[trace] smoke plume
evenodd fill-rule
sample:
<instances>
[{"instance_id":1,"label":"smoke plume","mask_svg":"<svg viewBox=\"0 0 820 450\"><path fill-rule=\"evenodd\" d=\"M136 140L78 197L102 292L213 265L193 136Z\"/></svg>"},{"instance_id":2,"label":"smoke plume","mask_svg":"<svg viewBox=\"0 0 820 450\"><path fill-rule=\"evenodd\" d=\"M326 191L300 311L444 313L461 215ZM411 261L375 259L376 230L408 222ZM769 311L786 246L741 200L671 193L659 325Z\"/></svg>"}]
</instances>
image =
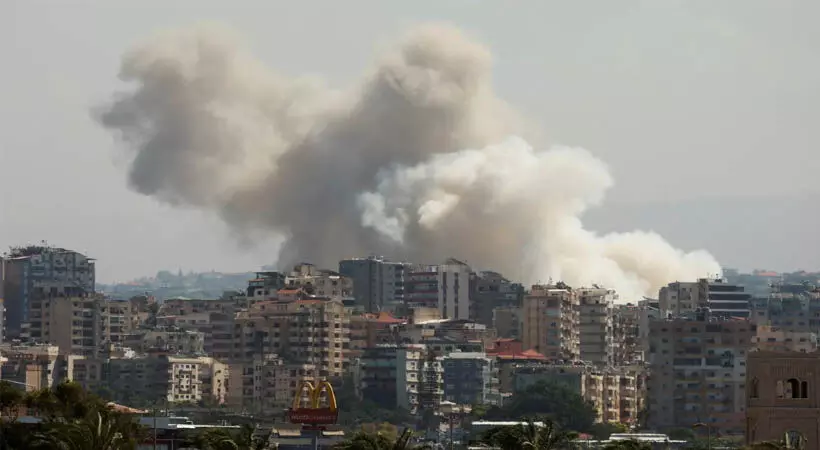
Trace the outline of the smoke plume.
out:
<instances>
[{"instance_id":1,"label":"smoke plume","mask_svg":"<svg viewBox=\"0 0 820 450\"><path fill-rule=\"evenodd\" d=\"M216 211L240 235L262 231L287 237L280 256L281 265L301 259L331 267L341 258L377 253L433 264L453 255L477 267L497 270L508 276L530 282L552 278L578 285L598 283L618 289L624 299L655 294L659 286L676 279L692 279L720 271L719 265L705 252L686 253L674 248L656 234L645 232L599 235L584 228L580 218L584 210L599 203L613 182L605 164L583 149L564 147L537 150L523 139L530 136L522 121L491 89L491 53L455 29L438 25L415 28L379 60L356 87L333 90L317 79L280 77L247 53L238 37L222 28L203 26L163 33L124 54L119 78L131 85L95 112L100 124L116 133L133 153L128 182L137 191L167 203Z\"/></svg>"}]
</instances>

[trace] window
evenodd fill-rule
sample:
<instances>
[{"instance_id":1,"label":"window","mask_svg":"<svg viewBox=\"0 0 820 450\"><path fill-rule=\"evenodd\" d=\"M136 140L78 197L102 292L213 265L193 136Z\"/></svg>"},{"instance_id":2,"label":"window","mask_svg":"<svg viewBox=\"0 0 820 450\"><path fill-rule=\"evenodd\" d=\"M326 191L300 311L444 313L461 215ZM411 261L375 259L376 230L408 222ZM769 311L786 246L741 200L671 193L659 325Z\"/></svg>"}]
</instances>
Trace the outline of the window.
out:
<instances>
[{"instance_id":1,"label":"window","mask_svg":"<svg viewBox=\"0 0 820 450\"><path fill-rule=\"evenodd\" d=\"M750 389L750 398L758 398L759 394L759 382L757 378L753 378L751 382Z\"/></svg>"}]
</instances>

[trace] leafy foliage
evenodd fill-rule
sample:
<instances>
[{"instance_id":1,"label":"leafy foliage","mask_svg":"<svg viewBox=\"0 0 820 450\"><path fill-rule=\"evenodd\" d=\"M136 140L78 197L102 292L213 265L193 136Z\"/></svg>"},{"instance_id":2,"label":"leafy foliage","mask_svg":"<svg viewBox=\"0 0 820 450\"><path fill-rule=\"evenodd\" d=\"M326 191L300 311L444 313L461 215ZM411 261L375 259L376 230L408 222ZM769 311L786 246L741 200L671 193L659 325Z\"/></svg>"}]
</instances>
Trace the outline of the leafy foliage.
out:
<instances>
[{"instance_id":1,"label":"leafy foliage","mask_svg":"<svg viewBox=\"0 0 820 450\"><path fill-rule=\"evenodd\" d=\"M528 419L525 424L492 428L482 435L482 443L505 450L515 450L527 448L537 450L544 450L563 449L569 447L571 442L577 438L577 433L563 430L554 422L546 417L539 419ZM538 422L544 424L539 427Z\"/></svg>"},{"instance_id":2,"label":"leafy foliage","mask_svg":"<svg viewBox=\"0 0 820 450\"><path fill-rule=\"evenodd\" d=\"M581 432L591 432L597 413L592 404L585 401L582 396L563 384L546 381L542 381L531 386L522 392L516 393L504 407L491 409L487 411L485 418L489 420L513 417L548 417L563 429Z\"/></svg>"},{"instance_id":3,"label":"leafy foliage","mask_svg":"<svg viewBox=\"0 0 820 450\"><path fill-rule=\"evenodd\" d=\"M411 429L404 429L400 435L394 437L386 433L378 432L370 432L363 430L355 434L350 438L335 445L333 449L344 450L406 450L415 449L420 450L422 447L414 445L412 441L413 433Z\"/></svg>"},{"instance_id":4,"label":"leafy foliage","mask_svg":"<svg viewBox=\"0 0 820 450\"><path fill-rule=\"evenodd\" d=\"M652 450L652 445L647 442L642 442L635 440L622 440L611 442L604 446L604 450Z\"/></svg>"}]
</instances>

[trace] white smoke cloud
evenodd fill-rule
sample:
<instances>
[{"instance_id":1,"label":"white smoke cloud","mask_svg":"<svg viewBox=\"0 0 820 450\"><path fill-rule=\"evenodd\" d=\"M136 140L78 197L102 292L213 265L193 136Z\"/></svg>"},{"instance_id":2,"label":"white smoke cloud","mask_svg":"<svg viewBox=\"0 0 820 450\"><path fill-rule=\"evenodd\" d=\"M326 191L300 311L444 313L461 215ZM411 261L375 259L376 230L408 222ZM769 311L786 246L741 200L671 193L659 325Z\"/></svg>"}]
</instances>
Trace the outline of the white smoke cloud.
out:
<instances>
[{"instance_id":1,"label":"white smoke cloud","mask_svg":"<svg viewBox=\"0 0 820 450\"><path fill-rule=\"evenodd\" d=\"M197 27L163 33L125 53L119 77L132 85L97 111L97 119L135 153L128 180L134 189L168 203L215 210L240 236L264 232L288 237L280 257L282 264L302 259L332 267L341 258L379 253L421 262L437 262L451 255L529 282L553 277L576 285L597 283L618 288L629 301L641 294L654 295L660 286L676 279L691 279L720 271L717 263L705 252L685 253L673 247L656 234L640 232L599 236L583 228L580 218L584 211L600 202L613 181L604 163L583 149L560 147L538 152L524 140L533 134L491 89L491 54L452 27L433 25L413 29L393 50L382 55L358 85L335 92L316 79L293 79L278 75L253 58L234 34L216 27Z\"/></svg>"}]
</instances>

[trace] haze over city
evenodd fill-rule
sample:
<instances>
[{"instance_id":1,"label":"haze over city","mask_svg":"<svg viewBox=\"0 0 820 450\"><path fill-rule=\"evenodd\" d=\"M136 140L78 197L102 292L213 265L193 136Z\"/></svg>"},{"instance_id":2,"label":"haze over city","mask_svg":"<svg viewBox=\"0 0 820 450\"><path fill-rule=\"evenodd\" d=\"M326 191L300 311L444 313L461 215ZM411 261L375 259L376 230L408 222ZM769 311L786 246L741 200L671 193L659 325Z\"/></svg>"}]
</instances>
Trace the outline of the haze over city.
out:
<instances>
[{"instance_id":1,"label":"haze over city","mask_svg":"<svg viewBox=\"0 0 820 450\"><path fill-rule=\"evenodd\" d=\"M318 2L272 5L250 2L239 6L213 2L149 2L124 7L95 1L52 6L46 2L12 2L0 19L4 36L0 48L14 64L7 69L0 108L3 178L14 194L4 196L0 218L0 247L45 240L97 257L100 281L124 280L166 269L244 271L277 261L282 220L276 216L231 222L251 209L246 202L265 202L266 197L246 199L243 209L210 194L231 194L234 159L185 179L172 173L173 160L152 168L162 187L153 190L135 180L131 165L135 152L115 139L125 125L100 118L108 105L139 87L128 78L129 58L163 33L198 35L203 23L237 37L212 40L222 52L236 38L235 53L253 63L266 84L273 75L289 83L294 77L313 76L310 88L345 94L368 82L392 50L430 26L468 46L467 53L447 52L448 46L434 40L432 47L448 56L477 55L476 79L487 84L478 97L506 103L440 148L418 147L424 156L441 152L482 151L509 144L535 164L507 170L532 169L555 148L571 147L591 159L598 182L589 190L566 192L553 185L542 186L547 215L560 200L576 197L585 204L568 217L582 216L585 230L599 232L657 231L673 247L688 252L706 249L723 267L789 269L820 267L820 257L804 249L816 247L819 158L815 157L818 92L814 85L820 66L810 45L820 37L810 22L818 7L806 2L783 8L768 2L724 2L708 5L685 2L620 2L611 5L547 2L507 10L499 6L461 2L386 5L378 2L356 2L340 7ZM344 258L378 251L397 258L425 255L417 249L386 245L384 236L398 242L391 220L361 225L358 199L383 187L394 196L380 199L387 207L408 204L418 207L431 199L426 194L416 198L420 185L399 185L428 158L407 159L405 168L373 166L397 172L371 171L343 200L338 229L356 230L350 241L371 246L343 245L329 255L326 241L313 249L301 245L293 257ZM402 227L411 243L453 243L446 251L492 269L492 261L477 248L458 249L459 221L452 222L440 236L412 235L415 218ZM318 158L307 180L294 176L275 188L328 189L325 183L343 167ZM517 230L524 237L498 241L513 248L507 260L528 257L517 251L531 244L532 229ZM324 229L310 231L320 212L286 224L307 231L300 243L328 234ZM484 239L504 224L504 213L484 217L487 231L471 228ZM320 95L321 102L305 112L326 115L332 103ZM539 204L538 192L528 188L515 201ZM695 264L693 277L708 275L717 263ZM143 81L149 76L131 61L131 76ZM539 275L512 268L510 275L529 279ZM550 248L567 241L561 234L543 244ZM518 117L513 121L498 116L508 108ZM365 152L347 163L365 165ZM299 198L291 196L281 203L291 209ZM351 141L361 147L361 131ZM471 186L469 193L487 195ZM259 124L257 117L242 123Z\"/></svg>"}]
</instances>

